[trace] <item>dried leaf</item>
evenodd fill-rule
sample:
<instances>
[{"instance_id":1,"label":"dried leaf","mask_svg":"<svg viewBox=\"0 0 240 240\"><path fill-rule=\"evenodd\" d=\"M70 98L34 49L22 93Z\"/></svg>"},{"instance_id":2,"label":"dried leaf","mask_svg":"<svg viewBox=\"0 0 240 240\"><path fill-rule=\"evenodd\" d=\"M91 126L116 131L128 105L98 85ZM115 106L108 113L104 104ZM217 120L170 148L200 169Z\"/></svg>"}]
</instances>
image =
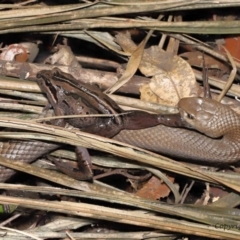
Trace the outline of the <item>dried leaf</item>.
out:
<instances>
[{"instance_id":1,"label":"dried leaf","mask_svg":"<svg viewBox=\"0 0 240 240\"><path fill-rule=\"evenodd\" d=\"M53 64L51 65L57 64L69 66L75 59L75 57L71 50L68 46L64 45L58 45L58 51L46 59L45 62L46 63Z\"/></svg>"},{"instance_id":2,"label":"dried leaf","mask_svg":"<svg viewBox=\"0 0 240 240\"><path fill-rule=\"evenodd\" d=\"M49 57L45 60L45 63L51 63L52 65L57 64L68 66L68 70L70 74L71 74L76 78L78 78L81 70L81 66L78 62L70 47L69 47L65 45L58 45L58 52L55 53Z\"/></svg>"},{"instance_id":3,"label":"dried leaf","mask_svg":"<svg viewBox=\"0 0 240 240\"><path fill-rule=\"evenodd\" d=\"M26 51L25 47L20 44L12 44L7 47L7 48L3 50L0 56L1 61L2 60L11 61L26 62L28 58L27 49Z\"/></svg>"},{"instance_id":4,"label":"dried leaf","mask_svg":"<svg viewBox=\"0 0 240 240\"><path fill-rule=\"evenodd\" d=\"M198 95L199 87L195 79L195 76L189 64L184 60L178 56L174 56L170 53L168 53L156 46L154 46L144 51L143 59L140 66L141 72L147 76L153 76L150 83L140 89L141 95L141 99L145 101L161 103L162 104L174 106L178 103L179 99L185 97L196 96Z\"/></svg>"},{"instance_id":5,"label":"dried leaf","mask_svg":"<svg viewBox=\"0 0 240 240\"><path fill-rule=\"evenodd\" d=\"M148 180L148 182L135 194L137 195L144 198L154 200L162 198L167 197L171 191L168 186L164 183L158 178L154 176ZM174 180L173 178L169 178L172 183Z\"/></svg>"},{"instance_id":6,"label":"dried leaf","mask_svg":"<svg viewBox=\"0 0 240 240\"><path fill-rule=\"evenodd\" d=\"M142 73L144 75L148 77L153 76L159 73L162 73L162 71L170 72L174 66L173 63L173 57L174 57L173 53L170 53L163 50L159 47L157 46L153 46L145 50L143 56L142 61L139 67L139 69Z\"/></svg>"},{"instance_id":7,"label":"dried leaf","mask_svg":"<svg viewBox=\"0 0 240 240\"><path fill-rule=\"evenodd\" d=\"M141 61L144 49L146 43L148 38L145 38L137 47L132 53L127 65L126 69L123 74L115 84L106 91L106 92L111 94L122 86L129 80L130 80L137 70ZM130 47L130 53L132 49Z\"/></svg>"},{"instance_id":8,"label":"dried leaf","mask_svg":"<svg viewBox=\"0 0 240 240\"><path fill-rule=\"evenodd\" d=\"M240 37L236 36L228 38L225 39L225 45L224 45L230 53L232 56L232 57L236 58L239 63L240 59Z\"/></svg>"},{"instance_id":9,"label":"dried leaf","mask_svg":"<svg viewBox=\"0 0 240 240\"><path fill-rule=\"evenodd\" d=\"M207 68L216 69L217 69L220 74L217 75L220 77L225 74L225 73L230 71L229 65L225 64L217 59L205 54L204 56L205 62ZM198 67L200 68L204 67L202 66L203 60L203 53L198 51L194 51L196 52L186 52L180 55L184 59L192 66Z\"/></svg>"},{"instance_id":10,"label":"dried leaf","mask_svg":"<svg viewBox=\"0 0 240 240\"><path fill-rule=\"evenodd\" d=\"M26 61L30 62L33 62L36 57L37 56L39 51L38 44L30 42L21 42L20 45L21 45L26 49L28 56L28 60Z\"/></svg>"}]
</instances>

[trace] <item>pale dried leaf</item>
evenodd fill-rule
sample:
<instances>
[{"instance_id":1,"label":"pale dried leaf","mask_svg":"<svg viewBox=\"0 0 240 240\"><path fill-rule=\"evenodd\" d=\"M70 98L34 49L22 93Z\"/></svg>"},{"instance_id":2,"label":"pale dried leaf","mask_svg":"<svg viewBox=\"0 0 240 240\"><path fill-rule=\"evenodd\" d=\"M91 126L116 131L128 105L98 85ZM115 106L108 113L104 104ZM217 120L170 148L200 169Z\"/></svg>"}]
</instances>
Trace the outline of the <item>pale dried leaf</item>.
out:
<instances>
[{"instance_id":1,"label":"pale dried leaf","mask_svg":"<svg viewBox=\"0 0 240 240\"><path fill-rule=\"evenodd\" d=\"M139 90L140 90L141 96L141 100L148 102L157 103L159 103L163 101L154 93L152 91L149 86L149 84L147 84L142 86L141 86Z\"/></svg>"},{"instance_id":2,"label":"pale dried leaf","mask_svg":"<svg viewBox=\"0 0 240 240\"><path fill-rule=\"evenodd\" d=\"M39 49L38 45L37 43L27 42L21 42L20 45L21 45L26 49L28 56L28 60L26 61L30 62L33 62L37 55L38 55Z\"/></svg>"},{"instance_id":3,"label":"pale dried leaf","mask_svg":"<svg viewBox=\"0 0 240 240\"><path fill-rule=\"evenodd\" d=\"M174 57L173 53L170 53L163 50L160 47L156 46L152 46L151 48L145 49L142 60L140 64L139 69L143 75L147 76L148 77L153 76L164 71L170 72L173 67L174 67L173 62L173 57Z\"/></svg>"},{"instance_id":4,"label":"pale dried leaf","mask_svg":"<svg viewBox=\"0 0 240 240\"><path fill-rule=\"evenodd\" d=\"M46 63L53 64L51 65L57 64L69 66L71 65L71 63L75 61L75 57L71 50L68 46L64 45L58 45L58 51L46 59L45 62Z\"/></svg>"},{"instance_id":5,"label":"pale dried leaf","mask_svg":"<svg viewBox=\"0 0 240 240\"><path fill-rule=\"evenodd\" d=\"M52 65L57 64L68 66L68 71L73 77L78 78L81 70L81 66L78 62L70 47L69 47L65 45L58 45L58 52L55 53L49 57L45 60L45 63L51 63Z\"/></svg>"},{"instance_id":6,"label":"pale dried leaf","mask_svg":"<svg viewBox=\"0 0 240 240\"><path fill-rule=\"evenodd\" d=\"M154 46L146 50L143 57L140 68L142 73L148 76L153 76L150 83L140 89L141 95L141 100L160 103L166 105L175 106L178 102L180 98L198 96L199 87L195 79L195 76L190 65L186 61L181 58L177 56L173 56L171 53L167 53L158 47Z\"/></svg>"},{"instance_id":7,"label":"pale dried leaf","mask_svg":"<svg viewBox=\"0 0 240 240\"><path fill-rule=\"evenodd\" d=\"M1 56L0 54L0 59L3 60L7 61L11 61L26 62L28 58L27 49L26 51L25 47L20 44L12 44L10 45L2 51Z\"/></svg>"}]
</instances>

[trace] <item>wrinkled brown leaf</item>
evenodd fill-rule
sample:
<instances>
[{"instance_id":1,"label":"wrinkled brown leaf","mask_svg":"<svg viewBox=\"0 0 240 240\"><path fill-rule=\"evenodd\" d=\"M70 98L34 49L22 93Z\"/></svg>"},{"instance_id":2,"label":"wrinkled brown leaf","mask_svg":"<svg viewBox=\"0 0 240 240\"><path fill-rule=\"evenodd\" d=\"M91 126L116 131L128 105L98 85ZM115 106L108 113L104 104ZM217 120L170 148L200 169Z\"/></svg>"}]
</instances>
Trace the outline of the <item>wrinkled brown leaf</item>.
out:
<instances>
[{"instance_id":1,"label":"wrinkled brown leaf","mask_svg":"<svg viewBox=\"0 0 240 240\"><path fill-rule=\"evenodd\" d=\"M164 183L158 178L154 176L148 180L148 182L138 191L137 191L136 195L141 196L141 197L154 200L162 198L167 197L171 191L168 186ZM173 178L169 178L172 183L174 180Z\"/></svg>"},{"instance_id":2,"label":"wrinkled brown leaf","mask_svg":"<svg viewBox=\"0 0 240 240\"><path fill-rule=\"evenodd\" d=\"M217 59L216 59L211 56L205 54L204 56L205 62L206 67L212 69L218 70L218 77L222 77L225 73L230 71L230 69L228 65L223 63ZM193 66L201 68L203 67L203 53L198 51L194 51L196 52L187 52L183 53L180 55L178 55L182 57L192 66Z\"/></svg>"},{"instance_id":3,"label":"wrinkled brown leaf","mask_svg":"<svg viewBox=\"0 0 240 240\"><path fill-rule=\"evenodd\" d=\"M141 100L152 102L156 102L167 105L175 106L178 102L180 98L198 95L199 87L195 79L195 76L189 64L184 60L178 56L174 56L170 53L168 53L156 46L154 46L144 51L143 59L140 66L141 73L147 76L153 76L150 83L140 89L141 95Z\"/></svg>"}]
</instances>

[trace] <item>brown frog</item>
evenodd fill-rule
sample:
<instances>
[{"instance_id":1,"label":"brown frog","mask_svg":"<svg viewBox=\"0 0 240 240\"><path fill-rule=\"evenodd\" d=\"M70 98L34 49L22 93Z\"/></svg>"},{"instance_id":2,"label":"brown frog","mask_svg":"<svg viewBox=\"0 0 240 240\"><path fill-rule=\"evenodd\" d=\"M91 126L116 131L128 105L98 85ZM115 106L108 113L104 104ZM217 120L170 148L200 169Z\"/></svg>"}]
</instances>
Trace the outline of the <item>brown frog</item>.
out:
<instances>
[{"instance_id":1,"label":"brown frog","mask_svg":"<svg viewBox=\"0 0 240 240\"><path fill-rule=\"evenodd\" d=\"M56 116L67 115L110 114L115 116L105 117L93 117L73 118L62 120L58 120L56 124L62 126L67 122L71 125L82 130L83 131L106 137L112 137L124 129L135 130L155 126L159 124L164 124L164 122L173 121L173 115L161 115L146 113L148 112L134 110L130 111L124 111L109 97L96 87L89 84L80 82L75 79L69 74L63 72L56 67L52 71L48 70L42 70L37 75L38 79L38 83L43 92L46 93L48 99L54 110ZM178 116L175 122L179 121Z\"/></svg>"}]
</instances>

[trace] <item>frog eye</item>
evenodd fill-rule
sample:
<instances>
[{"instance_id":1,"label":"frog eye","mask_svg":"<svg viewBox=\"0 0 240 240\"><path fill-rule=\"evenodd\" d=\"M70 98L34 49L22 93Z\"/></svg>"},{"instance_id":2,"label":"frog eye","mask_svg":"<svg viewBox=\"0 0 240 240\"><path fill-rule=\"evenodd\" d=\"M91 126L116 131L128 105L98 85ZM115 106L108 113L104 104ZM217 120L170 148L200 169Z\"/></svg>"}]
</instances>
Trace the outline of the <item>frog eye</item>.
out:
<instances>
[{"instance_id":1,"label":"frog eye","mask_svg":"<svg viewBox=\"0 0 240 240\"><path fill-rule=\"evenodd\" d=\"M193 115L189 113L187 113L186 116L187 118L193 120L194 119L194 115Z\"/></svg>"}]
</instances>

